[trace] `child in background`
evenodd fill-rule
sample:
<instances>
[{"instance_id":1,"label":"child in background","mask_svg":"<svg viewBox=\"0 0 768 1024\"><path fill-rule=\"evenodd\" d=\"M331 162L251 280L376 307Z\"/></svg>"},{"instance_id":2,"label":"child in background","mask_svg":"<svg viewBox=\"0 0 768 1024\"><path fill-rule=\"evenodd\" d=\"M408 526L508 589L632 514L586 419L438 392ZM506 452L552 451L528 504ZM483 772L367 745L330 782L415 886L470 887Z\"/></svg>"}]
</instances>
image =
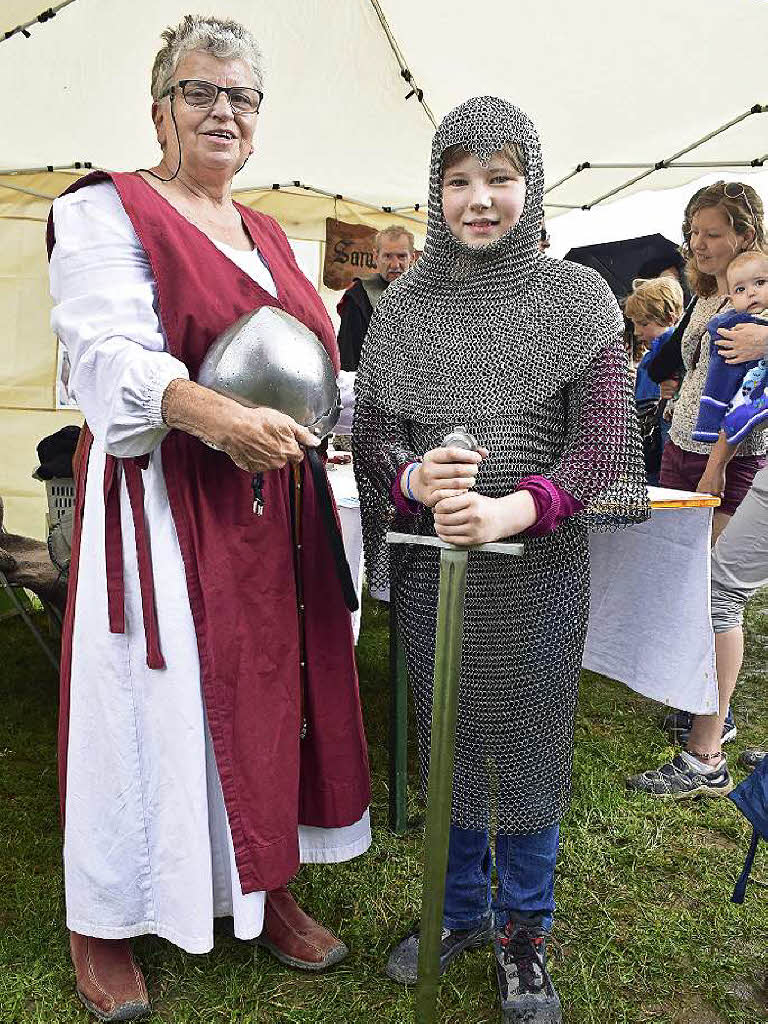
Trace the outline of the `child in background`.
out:
<instances>
[{"instance_id":1,"label":"child in background","mask_svg":"<svg viewBox=\"0 0 768 1024\"><path fill-rule=\"evenodd\" d=\"M664 418L660 386L650 379L646 367L670 336L683 311L683 292L679 283L673 278L665 276L653 279L636 279L633 283L633 292L626 300L624 308L625 316L632 321L636 338L646 349L636 369L635 400L643 436L647 480L649 484L657 484L661 454L669 432L669 424ZM659 429L661 440L660 446L649 443L654 427Z\"/></svg>"},{"instance_id":2,"label":"child in background","mask_svg":"<svg viewBox=\"0 0 768 1024\"><path fill-rule=\"evenodd\" d=\"M716 340L721 329L729 330L739 323L757 323L768 327L768 255L759 251L747 251L739 254L731 261L726 272L732 309L717 314L709 322L707 327L710 340L710 362L693 439L705 443L716 443L722 428L729 444L736 445L757 426L768 418L768 397L765 392L768 381L768 363L765 359L735 364L727 363L717 348Z\"/></svg>"}]
</instances>

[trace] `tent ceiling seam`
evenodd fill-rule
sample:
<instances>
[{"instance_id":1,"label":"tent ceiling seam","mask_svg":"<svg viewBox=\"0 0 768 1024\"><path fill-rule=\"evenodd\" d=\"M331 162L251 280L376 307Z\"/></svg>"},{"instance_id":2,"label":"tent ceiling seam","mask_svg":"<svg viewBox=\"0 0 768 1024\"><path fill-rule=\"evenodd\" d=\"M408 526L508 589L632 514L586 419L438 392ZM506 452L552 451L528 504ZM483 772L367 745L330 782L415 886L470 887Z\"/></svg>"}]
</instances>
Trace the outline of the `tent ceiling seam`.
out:
<instances>
[{"instance_id":1,"label":"tent ceiling seam","mask_svg":"<svg viewBox=\"0 0 768 1024\"><path fill-rule=\"evenodd\" d=\"M39 23L42 24L54 18L59 11L75 2L75 0L62 0L62 2L47 8L34 18L5 32L0 35L0 42L4 41L17 34L21 34L28 40L31 36L29 29Z\"/></svg>"},{"instance_id":2,"label":"tent ceiling seam","mask_svg":"<svg viewBox=\"0 0 768 1024\"><path fill-rule=\"evenodd\" d=\"M431 109L424 98L424 91L417 84L393 33L387 21L386 17L378 0L369 0L377 16L392 51L399 65L401 76L410 87L410 91L405 97L406 101L414 95L423 108L433 127L437 129L437 123Z\"/></svg>"}]
</instances>

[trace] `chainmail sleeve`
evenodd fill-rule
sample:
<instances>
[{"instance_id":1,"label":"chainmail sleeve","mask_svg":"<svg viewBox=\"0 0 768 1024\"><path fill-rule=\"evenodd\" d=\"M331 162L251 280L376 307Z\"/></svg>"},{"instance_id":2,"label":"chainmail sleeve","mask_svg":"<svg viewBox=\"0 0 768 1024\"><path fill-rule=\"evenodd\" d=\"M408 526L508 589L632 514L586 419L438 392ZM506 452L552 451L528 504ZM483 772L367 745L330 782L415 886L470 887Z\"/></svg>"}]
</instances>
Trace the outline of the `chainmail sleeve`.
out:
<instances>
[{"instance_id":1,"label":"chainmail sleeve","mask_svg":"<svg viewBox=\"0 0 768 1024\"><path fill-rule=\"evenodd\" d=\"M353 460L360 502L365 562L369 587L374 591L388 589L390 585L390 556L385 534L390 530L420 533L420 516L404 516L398 513L392 498L391 489L399 471L405 464L420 457L412 450L406 421L402 417L386 412L370 399L357 394L352 439Z\"/></svg>"},{"instance_id":2,"label":"chainmail sleeve","mask_svg":"<svg viewBox=\"0 0 768 1024\"><path fill-rule=\"evenodd\" d=\"M566 389L566 442L563 454L549 474L554 483L566 490L583 503L584 507L573 519L592 532L608 532L645 521L650 515L640 437L625 351L620 339L616 337L596 354L590 364Z\"/></svg>"}]
</instances>

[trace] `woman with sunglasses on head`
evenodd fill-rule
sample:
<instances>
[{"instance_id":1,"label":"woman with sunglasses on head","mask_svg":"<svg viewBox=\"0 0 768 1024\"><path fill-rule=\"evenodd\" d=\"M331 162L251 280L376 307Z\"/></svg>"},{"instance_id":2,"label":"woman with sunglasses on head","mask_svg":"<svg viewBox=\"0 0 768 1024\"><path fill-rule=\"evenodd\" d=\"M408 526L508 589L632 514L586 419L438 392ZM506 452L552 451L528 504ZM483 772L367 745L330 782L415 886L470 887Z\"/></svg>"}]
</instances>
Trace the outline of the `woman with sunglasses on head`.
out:
<instances>
[{"instance_id":1,"label":"woman with sunglasses on head","mask_svg":"<svg viewBox=\"0 0 768 1024\"><path fill-rule=\"evenodd\" d=\"M647 770L627 779L628 788L658 798L688 799L701 796L726 797L734 786L721 746L736 736L736 727L729 707L743 657L741 618L744 603L763 578L756 569L753 585L734 586L734 577L749 575L741 566L737 573L722 570L723 556L733 545L728 536L740 536L740 525L734 534L728 525L752 487L748 519L751 523L765 486L752 486L757 473L765 467L768 444L763 429L755 429L739 446L728 445L724 438L713 446L693 439L710 364L710 339L706 326L715 315L730 307L727 267L738 253L765 248L765 237L762 200L751 186L737 182L718 182L699 191L688 204L683 228L689 281L698 298L680 346L686 372L675 407L670 434L662 459L660 481L662 486L717 494L723 500L714 515L713 534L712 612L719 697L719 715L693 715L680 710L667 718L674 740L683 744L683 751L659 768ZM723 332L717 343L728 362L734 349L753 351L760 357L768 351L768 327L745 322ZM744 514L740 511L735 524L744 523Z\"/></svg>"},{"instance_id":2,"label":"woman with sunglasses on head","mask_svg":"<svg viewBox=\"0 0 768 1024\"><path fill-rule=\"evenodd\" d=\"M670 432L670 443L665 447L660 476L661 486L692 491L697 489L721 495L722 501L714 516L713 544L749 489L754 475L764 464L768 444L762 431L756 431L740 446L737 456L723 463L721 448L695 441L693 437L709 364L709 339L706 332L708 320L729 305L726 271L736 253L764 246L765 238L762 201L752 187L738 182L718 182L700 190L688 205L683 230L688 279L697 301L681 342L681 354L686 372L675 405Z\"/></svg>"},{"instance_id":3,"label":"woman with sunglasses on head","mask_svg":"<svg viewBox=\"0 0 768 1024\"><path fill-rule=\"evenodd\" d=\"M289 416L267 408L246 408L193 382L207 351L222 331L245 314L266 306L286 311L316 334L339 370L334 334L319 297L297 266L284 233L272 219L232 202L231 180L251 154L262 89L261 58L251 34L232 21L187 16L177 28L167 29L152 72L152 114L163 157L154 168L128 174L89 174L55 202L49 227L53 324L71 360L70 386L87 420L79 472L70 595L63 637L60 746L66 902L78 996L101 1021L130 1020L150 1013L146 986L127 939L153 933L197 954L212 949L214 917L233 916L235 936L264 944L283 963L315 971L337 962L347 953L344 944L299 909L285 885L302 862L338 862L360 855L370 844L368 772L349 619L309 475L301 470L303 449L319 441ZM252 513L251 477L262 473L265 503L263 516ZM312 552L311 563L295 547L295 528ZM303 497L299 505L292 476L298 465Z\"/></svg>"}]
</instances>

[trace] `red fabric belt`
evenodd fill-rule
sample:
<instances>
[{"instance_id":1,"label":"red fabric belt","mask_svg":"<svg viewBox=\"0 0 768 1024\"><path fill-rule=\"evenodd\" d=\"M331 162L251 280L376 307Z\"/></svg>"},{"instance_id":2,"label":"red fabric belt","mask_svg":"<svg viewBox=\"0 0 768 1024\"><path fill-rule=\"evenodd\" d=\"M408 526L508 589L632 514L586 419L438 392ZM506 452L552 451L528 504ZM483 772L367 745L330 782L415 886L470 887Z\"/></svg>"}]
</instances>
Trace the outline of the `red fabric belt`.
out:
<instances>
[{"instance_id":1,"label":"red fabric belt","mask_svg":"<svg viewBox=\"0 0 768 1024\"><path fill-rule=\"evenodd\" d=\"M166 667L160 646L155 599L153 572L144 513L144 492L142 472L148 465L148 456L120 460L108 454L105 461L104 484L105 519L105 551L107 596L110 633L125 633L125 595L120 494L120 467L124 474L133 519L148 667L159 670Z\"/></svg>"}]
</instances>

